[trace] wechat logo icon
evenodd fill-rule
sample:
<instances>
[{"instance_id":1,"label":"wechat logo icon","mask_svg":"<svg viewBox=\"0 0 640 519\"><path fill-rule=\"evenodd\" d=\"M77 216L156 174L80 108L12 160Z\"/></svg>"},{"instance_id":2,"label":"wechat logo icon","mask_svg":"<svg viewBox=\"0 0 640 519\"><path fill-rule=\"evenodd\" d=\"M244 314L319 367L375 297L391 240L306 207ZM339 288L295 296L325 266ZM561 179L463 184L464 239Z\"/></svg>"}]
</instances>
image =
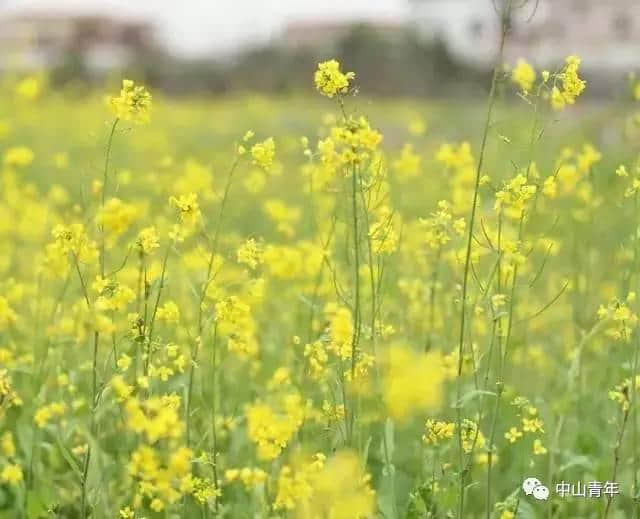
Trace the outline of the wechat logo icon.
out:
<instances>
[{"instance_id":1,"label":"wechat logo icon","mask_svg":"<svg viewBox=\"0 0 640 519\"><path fill-rule=\"evenodd\" d=\"M544 486L538 478L529 477L524 480L522 486L523 490L526 495L533 495L534 498L538 500L547 500L549 496L549 491L548 487Z\"/></svg>"}]
</instances>

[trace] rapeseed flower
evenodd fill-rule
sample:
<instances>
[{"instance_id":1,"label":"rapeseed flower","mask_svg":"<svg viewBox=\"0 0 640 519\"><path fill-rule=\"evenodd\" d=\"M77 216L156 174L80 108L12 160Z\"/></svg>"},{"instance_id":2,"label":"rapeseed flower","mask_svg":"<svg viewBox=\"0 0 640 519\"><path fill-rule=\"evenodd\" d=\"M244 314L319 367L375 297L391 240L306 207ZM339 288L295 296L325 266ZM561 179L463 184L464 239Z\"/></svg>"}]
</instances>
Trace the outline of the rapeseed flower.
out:
<instances>
[{"instance_id":1,"label":"rapeseed flower","mask_svg":"<svg viewBox=\"0 0 640 519\"><path fill-rule=\"evenodd\" d=\"M389 413L393 418L402 421L406 421L416 412L436 409L441 403L445 373L441 356L437 353L424 354L415 352L403 345L395 345L390 348L385 364L385 374L383 380L383 399Z\"/></svg>"},{"instance_id":2,"label":"rapeseed flower","mask_svg":"<svg viewBox=\"0 0 640 519\"><path fill-rule=\"evenodd\" d=\"M113 96L109 98L109 105L116 118L126 121L130 121L136 123L146 123L149 121L152 104L152 96L143 85L136 85L132 80L124 79L122 82L122 86L118 96Z\"/></svg>"},{"instance_id":3,"label":"rapeseed flower","mask_svg":"<svg viewBox=\"0 0 640 519\"><path fill-rule=\"evenodd\" d=\"M370 486L370 476L363 472L357 456L349 451L342 451L327 460L319 470L310 477L310 493L306 487L301 488L310 494L310 499L302 500L296 508L296 517L300 519L315 519L321 517L330 517L334 519L364 519L371 516L375 509L375 493Z\"/></svg>"},{"instance_id":4,"label":"rapeseed flower","mask_svg":"<svg viewBox=\"0 0 640 519\"><path fill-rule=\"evenodd\" d=\"M0 480L10 485L18 485L23 479L23 474L22 470L20 466L16 464L9 464L3 468L0 472Z\"/></svg>"},{"instance_id":5,"label":"rapeseed flower","mask_svg":"<svg viewBox=\"0 0 640 519\"><path fill-rule=\"evenodd\" d=\"M275 154L275 140L271 137L263 141L255 144L251 147L251 154L254 164L268 171L273 165Z\"/></svg>"},{"instance_id":6,"label":"rapeseed flower","mask_svg":"<svg viewBox=\"0 0 640 519\"><path fill-rule=\"evenodd\" d=\"M557 76L560 82L560 87L554 85L551 92L551 101L552 107L556 110L561 110L567 105L573 105L577 99L585 89L586 83L579 75L579 69L581 61L579 57L573 55L566 58L565 65L561 72Z\"/></svg>"},{"instance_id":7,"label":"rapeseed flower","mask_svg":"<svg viewBox=\"0 0 640 519\"><path fill-rule=\"evenodd\" d=\"M532 66L524 59L520 58L517 62L516 67L513 68L511 76L512 81L517 84L525 95L529 93L532 89L536 79L536 73Z\"/></svg>"},{"instance_id":8,"label":"rapeseed flower","mask_svg":"<svg viewBox=\"0 0 640 519\"><path fill-rule=\"evenodd\" d=\"M340 63L335 60L329 60L319 64L314 76L315 84L319 92L330 98L338 95L347 93L351 82L355 77L355 73L351 72L343 73L340 69Z\"/></svg>"},{"instance_id":9,"label":"rapeseed flower","mask_svg":"<svg viewBox=\"0 0 640 519\"><path fill-rule=\"evenodd\" d=\"M16 147L13 147L6 150L4 156L4 161L5 165L15 167L25 167L29 165L33 162L35 156L33 151L29 148L25 146L20 146Z\"/></svg>"}]
</instances>

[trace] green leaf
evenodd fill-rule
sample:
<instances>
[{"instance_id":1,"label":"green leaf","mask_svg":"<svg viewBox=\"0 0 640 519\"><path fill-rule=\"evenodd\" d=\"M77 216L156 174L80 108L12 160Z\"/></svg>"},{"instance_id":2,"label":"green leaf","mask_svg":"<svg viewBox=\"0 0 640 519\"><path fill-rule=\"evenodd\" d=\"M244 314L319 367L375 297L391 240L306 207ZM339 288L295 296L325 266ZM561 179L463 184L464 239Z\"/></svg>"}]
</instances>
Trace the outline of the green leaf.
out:
<instances>
[{"instance_id":1,"label":"green leaf","mask_svg":"<svg viewBox=\"0 0 640 519\"><path fill-rule=\"evenodd\" d=\"M70 466L75 474L76 474L81 482L82 479L82 470L80 466L76 460L74 456L63 443L60 437L56 435L57 444L63 456Z\"/></svg>"}]
</instances>

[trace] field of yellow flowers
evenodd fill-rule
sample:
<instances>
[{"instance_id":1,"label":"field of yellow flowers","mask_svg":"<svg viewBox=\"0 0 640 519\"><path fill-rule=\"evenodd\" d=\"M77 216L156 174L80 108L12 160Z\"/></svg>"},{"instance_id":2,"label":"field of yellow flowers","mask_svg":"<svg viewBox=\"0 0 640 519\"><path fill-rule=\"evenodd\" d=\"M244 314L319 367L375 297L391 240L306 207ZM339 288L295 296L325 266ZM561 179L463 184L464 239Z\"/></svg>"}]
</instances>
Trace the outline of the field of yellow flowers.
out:
<instances>
[{"instance_id":1,"label":"field of yellow flowers","mask_svg":"<svg viewBox=\"0 0 640 519\"><path fill-rule=\"evenodd\" d=\"M73 90L49 91L43 77L5 79L0 103L0 518L288 518L305 519L430 518L637 517L640 507L637 399L639 342L637 293L640 288L640 167L636 110L631 99L596 107L581 103L584 87L579 58L571 56L555 71L536 71L524 60L495 71L486 106L371 100L356 92L357 76L333 60L320 63L313 79L318 99L242 97L211 101L165 99L126 79L105 100ZM551 491L547 500L523 492L522 481L535 476ZM561 483L590 485L586 497L562 491ZM615 482L620 493L592 490Z\"/></svg>"}]
</instances>

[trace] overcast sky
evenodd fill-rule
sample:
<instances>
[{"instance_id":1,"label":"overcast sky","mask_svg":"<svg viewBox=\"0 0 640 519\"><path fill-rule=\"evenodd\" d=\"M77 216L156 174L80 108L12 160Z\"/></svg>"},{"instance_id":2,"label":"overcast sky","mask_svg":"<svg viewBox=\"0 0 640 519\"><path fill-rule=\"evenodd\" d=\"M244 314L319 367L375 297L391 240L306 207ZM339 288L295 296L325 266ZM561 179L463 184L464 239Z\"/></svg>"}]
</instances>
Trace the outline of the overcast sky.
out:
<instances>
[{"instance_id":1,"label":"overcast sky","mask_svg":"<svg viewBox=\"0 0 640 519\"><path fill-rule=\"evenodd\" d=\"M0 0L0 14L29 9L53 11L103 12L145 17L156 23L161 37L166 38L167 46L173 51L186 54L195 54L212 52L223 53L244 45L266 40L277 36L285 24L293 21L314 19L320 21L368 19L401 20L405 18L409 0L162 0Z\"/></svg>"}]
</instances>

